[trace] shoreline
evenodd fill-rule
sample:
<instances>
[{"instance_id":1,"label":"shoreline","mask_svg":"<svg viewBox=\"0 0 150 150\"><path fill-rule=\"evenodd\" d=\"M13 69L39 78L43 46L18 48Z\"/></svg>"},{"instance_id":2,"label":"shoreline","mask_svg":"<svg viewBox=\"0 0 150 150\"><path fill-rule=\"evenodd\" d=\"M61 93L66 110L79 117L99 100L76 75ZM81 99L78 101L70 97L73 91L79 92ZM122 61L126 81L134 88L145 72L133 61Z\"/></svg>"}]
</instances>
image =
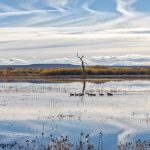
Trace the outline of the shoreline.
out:
<instances>
[{"instance_id":1,"label":"shoreline","mask_svg":"<svg viewBox=\"0 0 150 150\"><path fill-rule=\"evenodd\" d=\"M64 75L60 76L0 76L0 82L36 82L34 83L42 82L46 83L57 82L59 83L64 82L86 82L101 83L109 81L113 81L128 80L150 80L150 75L90 75L85 79L81 77L83 76L75 75Z\"/></svg>"}]
</instances>

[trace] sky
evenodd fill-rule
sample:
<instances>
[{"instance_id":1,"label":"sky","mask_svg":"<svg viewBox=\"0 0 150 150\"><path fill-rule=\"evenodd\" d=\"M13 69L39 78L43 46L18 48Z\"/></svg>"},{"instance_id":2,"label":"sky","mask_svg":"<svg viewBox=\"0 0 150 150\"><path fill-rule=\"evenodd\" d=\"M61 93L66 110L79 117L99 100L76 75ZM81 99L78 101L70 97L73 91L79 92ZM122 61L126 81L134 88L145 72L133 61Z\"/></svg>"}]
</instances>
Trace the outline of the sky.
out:
<instances>
[{"instance_id":1,"label":"sky","mask_svg":"<svg viewBox=\"0 0 150 150\"><path fill-rule=\"evenodd\" d=\"M90 64L117 65L150 65L150 0L22 0L0 0L0 64L18 64L41 63L79 63L76 59L76 54L78 51L80 55L84 55L87 60Z\"/></svg>"}]
</instances>

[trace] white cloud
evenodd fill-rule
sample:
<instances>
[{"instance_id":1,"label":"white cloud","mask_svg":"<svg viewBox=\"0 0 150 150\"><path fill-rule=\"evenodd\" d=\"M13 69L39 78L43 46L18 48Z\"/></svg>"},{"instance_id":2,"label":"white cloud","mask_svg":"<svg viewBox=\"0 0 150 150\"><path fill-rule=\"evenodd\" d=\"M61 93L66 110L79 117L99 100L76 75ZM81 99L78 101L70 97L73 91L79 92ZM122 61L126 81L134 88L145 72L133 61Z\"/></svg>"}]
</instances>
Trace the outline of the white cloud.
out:
<instances>
[{"instance_id":1,"label":"white cloud","mask_svg":"<svg viewBox=\"0 0 150 150\"><path fill-rule=\"evenodd\" d=\"M77 0L74 6L75 1L71 0L47 0L43 1L39 0L29 1L30 0L25 0L24 3L20 2L19 1L18 6L7 6L4 2L2 8L6 11L0 13L0 36L0 41L1 45L0 50L1 55L0 58L16 57L19 58L26 58L35 56L41 58L50 56L53 58L59 54L60 57L73 57L76 49L82 53L87 55L87 57L96 56L103 55L101 56L121 55L125 55L135 53L140 55L144 53L150 55L150 18L148 14L136 12L133 7L134 0L116 0L117 4L117 10L121 13L113 12L103 12L94 10L89 7L93 1L86 0L81 3Z\"/></svg>"},{"instance_id":2,"label":"white cloud","mask_svg":"<svg viewBox=\"0 0 150 150\"><path fill-rule=\"evenodd\" d=\"M45 0L51 5L51 4L61 7L65 7L63 6L67 5L70 0Z\"/></svg>"},{"instance_id":3,"label":"white cloud","mask_svg":"<svg viewBox=\"0 0 150 150\"><path fill-rule=\"evenodd\" d=\"M133 12L132 4L137 0L117 0L117 11L126 16L127 14L127 16L131 16L134 15L134 10Z\"/></svg>"},{"instance_id":4,"label":"white cloud","mask_svg":"<svg viewBox=\"0 0 150 150\"><path fill-rule=\"evenodd\" d=\"M90 8L90 5L95 1L93 0L86 0L83 5L82 8L87 11L93 14L94 12L94 14L97 13L99 13L93 9Z\"/></svg>"},{"instance_id":5,"label":"white cloud","mask_svg":"<svg viewBox=\"0 0 150 150\"><path fill-rule=\"evenodd\" d=\"M87 61L88 65L97 65L114 66L149 66L150 64L150 56L143 55L131 54L131 55L113 56L94 56L90 58L86 58L86 63ZM35 58L29 59L24 59L11 58L7 59L0 59L0 64L3 65L20 65L37 64L70 64L79 65L80 63L80 61L76 58L62 58L44 59Z\"/></svg>"},{"instance_id":6,"label":"white cloud","mask_svg":"<svg viewBox=\"0 0 150 150\"><path fill-rule=\"evenodd\" d=\"M117 66L149 66L150 64L150 56L143 55L131 54L132 55L116 56L95 56L90 59L90 63L91 62L94 64L108 65Z\"/></svg>"}]
</instances>

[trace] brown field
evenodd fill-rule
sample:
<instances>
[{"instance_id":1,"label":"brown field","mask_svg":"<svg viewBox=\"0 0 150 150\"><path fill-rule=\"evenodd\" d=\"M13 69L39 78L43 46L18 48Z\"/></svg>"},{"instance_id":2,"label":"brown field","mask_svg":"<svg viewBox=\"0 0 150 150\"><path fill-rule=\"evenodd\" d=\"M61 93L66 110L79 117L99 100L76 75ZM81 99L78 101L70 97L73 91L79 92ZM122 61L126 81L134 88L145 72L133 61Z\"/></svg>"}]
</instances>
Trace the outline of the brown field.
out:
<instances>
[{"instance_id":1,"label":"brown field","mask_svg":"<svg viewBox=\"0 0 150 150\"><path fill-rule=\"evenodd\" d=\"M83 78L82 73L82 68L59 68L43 69L23 68L14 69L10 68L2 69L0 71L0 80L3 81L10 81L8 82L15 81L22 81L41 82L76 82L74 81L81 82L86 81L90 82L97 83L105 82L111 80L133 79L149 79L150 77L150 68L142 67L116 67L106 67L98 66L94 66L92 67L86 67L87 78L85 79Z\"/></svg>"}]
</instances>

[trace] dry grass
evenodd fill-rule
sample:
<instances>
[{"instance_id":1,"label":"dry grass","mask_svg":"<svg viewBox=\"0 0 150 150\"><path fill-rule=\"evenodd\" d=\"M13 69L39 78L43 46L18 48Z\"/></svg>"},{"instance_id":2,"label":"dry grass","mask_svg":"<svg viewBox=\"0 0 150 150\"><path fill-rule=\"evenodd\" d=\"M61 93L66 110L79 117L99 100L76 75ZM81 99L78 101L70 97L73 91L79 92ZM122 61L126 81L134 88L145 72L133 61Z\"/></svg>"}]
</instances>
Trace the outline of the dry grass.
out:
<instances>
[{"instance_id":1,"label":"dry grass","mask_svg":"<svg viewBox=\"0 0 150 150\"><path fill-rule=\"evenodd\" d=\"M24 145L20 145L20 144L16 142L9 144L0 143L0 149L3 150L104 150L104 145L105 141L103 139L103 134L104 133L100 132L97 141L98 139L98 145L94 145L92 144L90 135L88 134L81 133L78 142L74 141L75 144L71 143L68 137L69 136L65 136L55 137L52 135L50 135L49 140L49 144L44 144L44 133L42 133L42 137L40 141L36 139L37 140L26 140ZM120 142L117 147L117 144L116 146L116 150L149 150L150 148L150 140L146 141L145 141L137 140L139 141L128 142L124 144L123 144Z\"/></svg>"},{"instance_id":2,"label":"dry grass","mask_svg":"<svg viewBox=\"0 0 150 150\"><path fill-rule=\"evenodd\" d=\"M132 142L127 142L124 144L120 143L118 146L118 150L150 150L150 140L146 141L147 140L143 141L140 140Z\"/></svg>"},{"instance_id":3,"label":"dry grass","mask_svg":"<svg viewBox=\"0 0 150 150\"><path fill-rule=\"evenodd\" d=\"M42 137L40 141L38 140L26 140L24 145L20 145L20 144L16 142L9 144L0 143L0 149L3 150L8 150L6 149L12 150L10 149L17 150L73 150L71 149L78 150L95 150L94 145L92 144L90 139L91 139L90 135L88 134L81 133L80 136L79 141L75 143L77 144L72 144L69 139L68 136L65 136L55 137L52 135L50 135L49 140L49 144L47 145L43 144L44 142L44 133L42 133ZM100 136L102 136L102 133L100 133ZM99 146L101 146L100 144Z\"/></svg>"},{"instance_id":4,"label":"dry grass","mask_svg":"<svg viewBox=\"0 0 150 150\"><path fill-rule=\"evenodd\" d=\"M8 68L6 69L0 70L0 76L50 76L67 75L82 75L82 69L80 68L60 68L42 69L34 69L28 68L30 69L25 68L15 69ZM127 67L103 67L96 66L92 67L86 67L86 71L88 75L150 75L150 68L138 67L139 68Z\"/></svg>"}]
</instances>

